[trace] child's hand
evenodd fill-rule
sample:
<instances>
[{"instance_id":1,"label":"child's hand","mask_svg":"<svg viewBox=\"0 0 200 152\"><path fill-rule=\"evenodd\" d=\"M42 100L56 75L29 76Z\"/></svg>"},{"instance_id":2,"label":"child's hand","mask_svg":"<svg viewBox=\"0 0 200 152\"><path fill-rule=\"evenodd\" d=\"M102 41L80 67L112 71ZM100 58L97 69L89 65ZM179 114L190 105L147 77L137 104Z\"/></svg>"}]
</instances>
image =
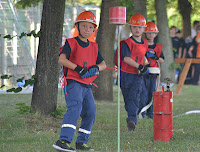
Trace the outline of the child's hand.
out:
<instances>
[{"instance_id":1,"label":"child's hand","mask_svg":"<svg viewBox=\"0 0 200 152\"><path fill-rule=\"evenodd\" d=\"M96 65L92 65L94 66L91 66L89 70L90 76L95 76L99 74L99 67Z\"/></svg>"},{"instance_id":2,"label":"child's hand","mask_svg":"<svg viewBox=\"0 0 200 152\"><path fill-rule=\"evenodd\" d=\"M82 79L86 78L91 77L89 72L88 72L86 67L82 67L78 65L77 66L74 70L75 71L79 74Z\"/></svg>"},{"instance_id":3,"label":"child's hand","mask_svg":"<svg viewBox=\"0 0 200 152\"><path fill-rule=\"evenodd\" d=\"M146 75L150 73L149 72L148 66L144 66L140 64L138 68L138 74L142 75Z\"/></svg>"},{"instance_id":4,"label":"child's hand","mask_svg":"<svg viewBox=\"0 0 200 152\"><path fill-rule=\"evenodd\" d=\"M155 53L154 57L151 57L152 59L159 60L159 58Z\"/></svg>"},{"instance_id":5,"label":"child's hand","mask_svg":"<svg viewBox=\"0 0 200 152\"><path fill-rule=\"evenodd\" d=\"M146 52L146 57L154 57L155 51L151 50L150 50Z\"/></svg>"},{"instance_id":6,"label":"child's hand","mask_svg":"<svg viewBox=\"0 0 200 152\"><path fill-rule=\"evenodd\" d=\"M82 79L86 78L91 77L90 73L88 71L83 75L81 77Z\"/></svg>"},{"instance_id":7,"label":"child's hand","mask_svg":"<svg viewBox=\"0 0 200 152\"><path fill-rule=\"evenodd\" d=\"M159 58L156 53L156 52L152 50L148 50L150 51L147 51L146 56L156 60L160 59Z\"/></svg>"}]
</instances>

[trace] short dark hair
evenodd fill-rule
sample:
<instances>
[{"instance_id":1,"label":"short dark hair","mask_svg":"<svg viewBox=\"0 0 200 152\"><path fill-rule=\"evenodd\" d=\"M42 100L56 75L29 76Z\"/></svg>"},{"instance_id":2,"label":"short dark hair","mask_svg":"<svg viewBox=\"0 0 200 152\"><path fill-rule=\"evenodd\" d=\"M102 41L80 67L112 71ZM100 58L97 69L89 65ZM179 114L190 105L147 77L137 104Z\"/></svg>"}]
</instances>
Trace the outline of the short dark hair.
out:
<instances>
[{"instance_id":1,"label":"short dark hair","mask_svg":"<svg viewBox=\"0 0 200 152\"><path fill-rule=\"evenodd\" d=\"M200 26L199 24L196 28L196 31L199 31L200 30Z\"/></svg>"},{"instance_id":2,"label":"short dark hair","mask_svg":"<svg viewBox=\"0 0 200 152\"><path fill-rule=\"evenodd\" d=\"M196 20L193 22L193 27L198 24L200 23L200 21Z\"/></svg>"},{"instance_id":3,"label":"short dark hair","mask_svg":"<svg viewBox=\"0 0 200 152\"><path fill-rule=\"evenodd\" d=\"M175 28L176 30L176 26L171 26L170 29Z\"/></svg>"}]
</instances>

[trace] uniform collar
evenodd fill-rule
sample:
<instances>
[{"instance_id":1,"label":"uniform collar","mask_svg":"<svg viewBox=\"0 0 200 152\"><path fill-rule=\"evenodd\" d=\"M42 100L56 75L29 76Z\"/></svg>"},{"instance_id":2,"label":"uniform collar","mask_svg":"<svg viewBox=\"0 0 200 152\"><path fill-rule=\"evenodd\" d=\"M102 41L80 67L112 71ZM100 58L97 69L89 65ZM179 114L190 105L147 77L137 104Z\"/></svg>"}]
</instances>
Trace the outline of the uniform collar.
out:
<instances>
[{"instance_id":1,"label":"uniform collar","mask_svg":"<svg viewBox=\"0 0 200 152\"><path fill-rule=\"evenodd\" d=\"M78 36L76 37L75 38L80 46L82 47L86 47L89 46L89 41L87 39L87 42L82 42L84 41L80 40Z\"/></svg>"},{"instance_id":2,"label":"uniform collar","mask_svg":"<svg viewBox=\"0 0 200 152\"><path fill-rule=\"evenodd\" d=\"M144 44L144 42L141 38L141 42L139 42L136 40L131 36L130 38L136 43L139 44Z\"/></svg>"}]
</instances>

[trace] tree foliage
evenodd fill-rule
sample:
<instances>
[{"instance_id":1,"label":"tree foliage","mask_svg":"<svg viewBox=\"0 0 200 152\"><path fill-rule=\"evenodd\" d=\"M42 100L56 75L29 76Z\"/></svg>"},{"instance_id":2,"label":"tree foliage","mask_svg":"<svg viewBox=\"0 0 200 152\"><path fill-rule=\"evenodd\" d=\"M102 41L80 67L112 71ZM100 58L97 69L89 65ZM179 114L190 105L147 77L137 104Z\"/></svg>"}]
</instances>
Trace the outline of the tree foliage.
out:
<instances>
[{"instance_id":1,"label":"tree foliage","mask_svg":"<svg viewBox=\"0 0 200 152\"><path fill-rule=\"evenodd\" d=\"M30 31L32 32L27 33L23 32L19 35L9 35L11 34L6 35L1 35L0 33L0 37L3 36L4 39L8 39L9 40L13 39L15 37L19 37L17 38L21 39L26 36L34 36L35 38L40 37L40 31L36 33L35 30Z\"/></svg>"},{"instance_id":2,"label":"tree foliage","mask_svg":"<svg viewBox=\"0 0 200 152\"><path fill-rule=\"evenodd\" d=\"M126 17L127 21L129 21L134 12L134 5L133 0L118 0L118 4L119 6L123 6L126 7L126 13L127 13L126 15L127 19Z\"/></svg>"},{"instance_id":3,"label":"tree foliage","mask_svg":"<svg viewBox=\"0 0 200 152\"><path fill-rule=\"evenodd\" d=\"M16 88L14 87L11 88L6 90L7 92L11 92L18 93L22 91L22 87L26 88L26 87L30 85L31 87L34 83L34 76L35 78L34 74L30 79L24 79L24 77L17 79L17 82L23 82L24 80L24 84L17 87ZM2 75L1 77L2 81L4 79L9 79L13 76L11 75ZM2 89L2 88L7 86L4 85L3 84L0 88Z\"/></svg>"},{"instance_id":4,"label":"tree foliage","mask_svg":"<svg viewBox=\"0 0 200 152\"><path fill-rule=\"evenodd\" d=\"M169 28L170 27L173 25L177 26L180 29L182 29L182 20L180 12L179 14L178 4L178 0L167 0L167 12L169 24ZM200 11L200 0L187 0L191 3L192 7L191 19L191 23L193 23L194 20L200 20L200 15L199 17ZM118 6L122 6L126 7L127 15L127 21L130 19L134 12L134 5L133 0L118 0ZM69 5L95 5L100 6L102 1L103 0L66 0L66 2L65 3ZM152 21L152 20L156 21L156 12L154 7L155 5L155 0L147 0L147 15L148 21ZM24 8L28 7L35 6L40 2L44 0L14 0L17 2L15 6L18 8Z\"/></svg>"},{"instance_id":5,"label":"tree foliage","mask_svg":"<svg viewBox=\"0 0 200 152\"><path fill-rule=\"evenodd\" d=\"M43 2L43 0L15 0L16 4L15 7L19 9L22 9L27 8L33 6L37 6L39 2ZM103 0L66 0L65 3L69 5L95 5L99 6L101 5L101 1Z\"/></svg>"},{"instance_id":6,"label":"tree foliage","mask_svg":"<svg viewBox=\"0 0 200 152\"><path fill-rule=\"evenodd\" d=\"M74 2L75 2L79 5L95 5L100 6L102 1L103 0L73 0L73 2L72 3L75 4ZM68 2L67 1L67 3L68 3Z\"/></svg>"},{"instance_id":7,"label":"tree foliage","mask_svg":"<svg viewBox=\"0 0 200 152\"><path fill-rule=\"evenodd\" d=\"M169 27L173 25L177 26L178 28L182 29L182 20L181 15L178 8L178 0L168 0L167 3L167 10L169 23ZM200 9L200 0L188 0L190 3L192 7L191 18L191 24L192 24L194 20L200 20L200 16L199 15L200 11L199 7ZM186 7L185 10L186 12Z\"/></svg>"},{"instance_id":8,"label":"tree foliage","mask_svg":"<svg viewBox=\"0 0 200 152\"><path fill-rule=\"evenodd\" d=\"M19 9L23 9L33 6L37 6L39 2L44 1L42 0L18 0L20 1L14 0L18 2L16 3L15 7Z\"/></svg>"},{"instance_id":9,"label":"tree foliage","mask_svg":"<svg viewBox=\"0 0 200 152\"><path fill-rule=\"evenodd\" d=\"M146 21L156 21L156 15L155 4L155 0L147 0L147 4L146 2L147 6L146 5L147 13L148 20Z\"/></svg>"}]
</instances>

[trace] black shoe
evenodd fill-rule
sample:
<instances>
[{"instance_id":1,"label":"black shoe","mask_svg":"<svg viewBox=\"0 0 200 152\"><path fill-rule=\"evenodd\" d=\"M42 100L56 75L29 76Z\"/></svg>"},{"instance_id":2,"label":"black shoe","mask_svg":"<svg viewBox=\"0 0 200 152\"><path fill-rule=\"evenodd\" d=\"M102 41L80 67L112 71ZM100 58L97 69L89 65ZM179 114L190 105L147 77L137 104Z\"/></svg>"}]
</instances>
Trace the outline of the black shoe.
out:
<instances>
[{"instance_id":1,"label":"black shoe","mask_svg":"<svg viewBox=\"0 0 200 152\"><path fill-rule=\"evenodd\" d=\"M54 145L53 143L53 148L57 149L56 150L70 152L76 152L75 149L71 148L70 149L69 143L68 143L65 141L58 140Z\"/></svg>"},{"instance_id":2,"label":"black shoe","mask_svg":"<svg viewBox=\"0 0 200 152\"><path fill-rule=\"evenodd\" d=\"M94 151L94 149L92 149L92 148L87 146L87 144L81 143L76 143L76 148L77 150L90 151Z\"/></svg>"},{"instance_id":3,"label":"black shoe","mask_svg":"<svg viewBox=\"0 0 200 152\"><path fill-rule=\"evenodd\" d=\"M128 130L130 131L134 131L136 126L134 122L131 120L127 123Z\"/></svg>"}]
</instances>

